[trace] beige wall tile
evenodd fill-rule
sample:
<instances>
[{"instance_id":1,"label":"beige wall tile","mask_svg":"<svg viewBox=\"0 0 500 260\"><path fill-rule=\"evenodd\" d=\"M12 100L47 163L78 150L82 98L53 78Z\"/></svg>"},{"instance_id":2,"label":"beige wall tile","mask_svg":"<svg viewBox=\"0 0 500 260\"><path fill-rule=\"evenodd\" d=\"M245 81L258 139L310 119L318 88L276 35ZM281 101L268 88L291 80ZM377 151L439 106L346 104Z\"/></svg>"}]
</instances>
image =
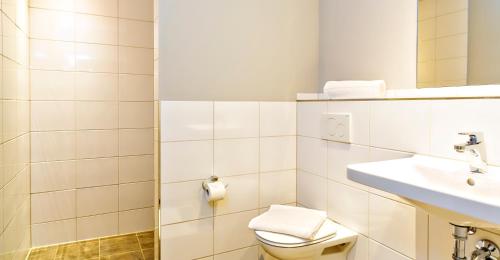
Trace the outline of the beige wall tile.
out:
<instances>
[{"instance_id":1,"label":"beige wall tile","mask_svg":"<svg viewBox=\"0 0 500 260\"><path fill-rule=\"evenodd\" d=\"M3 170L3 183L6 184L19 175L28 165L30 160L29 152L29 138L28 134L19 137L11 140L3 144L2 150Z\"/></svg>"},{"instance_id":2,"label":"beige wall tile","mask_svg":"<svg viewBox=\"0 0 500 260\"><path fill-rule=\"evenodd\" d=\"M120 157L119 161L120 183L128 183L133 182L148 181L153 180L154 176L153 175L154 160L152 155L142 155L140 156L130 156Z\"/></svg>"},{"instance_id":3,"label":"beige wall tile","mask_svg":"<svg viewBox=\"0 0 500 260\"><path fill-rule=\"evenodd\" d=\"M74 43L70 42L62 42L32 39L30 42L31 49L30 52L30 65L32 69L37 69L58 70L69 71L74 70L75 66L75 47Z\"/></svg>"},{"instance_id":4,"label":"beige wall tile","mask_svg":"<svg viewBox=\"0 0 500 260\"><path fill-rule=\"evenodd\" d=\"M99 129L114 129L118 128L118 102L103 102L99 101L95 102L87 101L77 101L76 104L76 129L80 130Z\"/></svg>"},{"instance_id":5,"label":"beige wall tile","mask_svg":"<svg viewBox=\"0 0 500 260\"><path fill-rule=\"evenodd\" d=\"M119 17L122 18L138 19L139 20L153 21L154 11L153 9L154 7L153 1L131 0L119 0Z\"/></svg>"},{"instance_id":6,"label":"beige wall tile","mask_svg":"<svg viewBox=\"0 0 500 260\"><path fill-rule=\"evenodd\" d=\"M100 186L115 184L118 184L118 177L119 173L118 168L118 158L100 158L98 159L92 159L78 160L76 163L76 185L78 188Z\"/></svg>"},{"instance_id":7,"label":"beige wall tile","mask_svg":"<svg viewBox=\"0 0 500 260\"><path fill-rule=\"evenodd\" d=\"M5 56L21 64L26 64L27 52L27 41L26 34L19 28L19 24L15 23L10 19L6 16L2 14L3 19L2 28L2 36L3 42L2 46L3 50L2 51Z\"/></svg>"},{"instance_id":8,"label":"beige wall tile","mask_svg":"<svg viewBox=\"0 0 500 260\"><path fill-rule=\"evenodd\" d=\"M437 19L433 18L431 19L425 20L418 23L418 38L420 41L427 40L435 39L436 37L436 20Z\"/></svg>"},{"instance_id":9,"label":"beige wall tile","mask_svg":"<svg viewBox=\"0 0 500 260\"><path fill-rule=\"evenodd\" d=\"M119 79L119 101L153 101L153 76L145 75L120 74Z\"/></svg>"},{"instance_id":10,"label":"beige wall tile","mask_svg":"<svg viewBox=\"0 0 500 260\"><path fill-rule=\"evenodd\" d=\"M66 130L75 130L75 103L72 101L32 101L31 104L31 127L32 131L43 131Z\"/></svg>"},{"instance_id":11,"label":"beige wall tile","mask_svg":"<svg viewBox=\"0 0 500 260\"><path fill-rule=\"evenodd\" d=\"M8 183L4 187L4 224L6 224L14 220L19 213L19 211L25 201L29 200L28 194L29 192L29 188L28 184L29 182L28 169L26 168L18 174Z\"/></svg>"},{"instance_id":12,"label":"beige wall tile","mask_svg":"<svg viewBox=\"0 0 500 260\"><path fill-rule=\"evenodd\" d=\"M38 39L56 40L67 41L73 41L75 34L75 28L74 17L73 13L65 12L44 9L30 8L30 37Z\"/></svg>"},{"instance_id":13,"label":"beige wall tile","mask_svg":"<svg viewBox=\"0 0 500 260\"><path fill-rule=\"evenodd\" d=\"M437 17L436 24L436 36L439 37L447 36L455 34L464 33L468 32L468 10L463 11L446 15Z\"/></svg>"},{"instance_id":14,"label":"beige wall tile","mask_svg":"<svg viewBox=\"0 0 500 260\"><path fill-rule=\"evenodd\" d=\"M30 0L29 2L29 6L32 7L36 7L41 8L58 10L73 11L74 5L74 1L76 0Z\"/></svg>"},{"instance_id":15,"label":"beige wall tile","mask_svg":"<svg viewBox=\"0 0 500 260\"><path fill-rule=\"evenodd\" d=\"M436 59L456 58L459 57L467 57L468 53L468 35L464 33L464 34L455 35L446 37L440 38L436 40Z\"/></svg>"},{"instance_id":16,"label":"beige wall tile","mask_svg":"<svg viewBox=\"0 0 500 260\"><path fill-rule=\"evenodd\" d=\"M30 71L31 100L73 100L75 96L75 89L74 87L75 83L74 72L53 71L35 70Z\"/></svg>"},{"instance_id":17,"label":"beige wall tile","mask_svg":"<svg viewBox=\"0 0 500 260\"><path fill-rule=\"evenodd\" d=\"M77 190L76 199L77 204L76 209L77 217L87 216L101 214L118 211L118 185L111 186L107 186L87 188Z\"/></svg>"},{"instance_id":18,"label":"beige wall tile","mask_svg":"<svg viewBox=\"0 0 500 260\"><path fill-rule=\"evenodd\" d=\"M120 102L119 107L119 128L153 128L154 124L153 102Z\"/></svg>"},{"instance_id":19,"label":"beige wall tile","mask_svg":"<svg viewBox=\"0 0 500 260\"><path fill-rule=\"evenodd\" d=\"M77 222L76 227L77 239L80 240L116 235L118 234L118 224L119 220L118 217L118 213L109 213L111 214L106 214L86 217L78 218L76 222Z\"/></svg>"},{"instance_id":20,"label":"beige wall tile","mask_svg":"<svg viewBox=\"0 0 500 260\"><path fill-rule=\"evenodd\" d=\"M449 13L460 11L468 8L468 1L466 0L435 0L436 4L436 15L440 16Z\"/></svg>"},{"instance_id":21,"label":"beige wall tile","mask_svg":"<svg viewBox=\"0 0 500 260\"><path fill-rule=\"evenodd\" d=\"M61 190L72 189L76 188L76 161L58 161L54 162L32 163L31 166L31 192L33 193L53 191Z\"/></svg>"},{"instance_id":22,"label":"beige wall tile","mask_svg":"<svg viewBox=\"0 0 500 260\"><path fill-rule=\"evenodd\" d=\"M151 49L130 47L125 47L119 46L119 73L141 74L148 75L153 75L154 66L153 59L153 50Z\"/></svg>"},{"instance_id":23,"label":"beige wall tile","mask_svg":"<svg viewBox=\"0 0 500 260\"><path fill-rule=\"evenodd\" d=\"M18 140L13 138L33 130L31 155L33 161L32 192L48 192L57 191L77 188L71 225L74 232L65 236L57 232L44 240L38 232L35 242L42 244L101 236L142 230L153 226L153 184L153 102L153 64L152 59L153 23L140 18L150 9L143 9L151 3L142 1L123 2L121 8L124 16L119 26L118 11L118 0L31 0L33 18L31 24L33 38L30 43L31 84L32 112L29 102L15 99L30 99L28 71L22 66L28 63L27 52L28 46L22 24L16 19L21 17L21 9L17 12L10 6L5 6L6 16L2 27L5 59L0 64L4 65L4 97L11 99L1 106L3 115L1 125L3 134L2 139L13 140L4 145L7 156L2 155L3 159L17 161L4 167L6 178L14 184L28 183L28 173L23 174L25 181L14 176L24 167L29 166L30 148L28 134ZM49 222L54 225L36 226L37 232L52 227L65 231L69 223ZM123 48L120 57L118 44L150 49ZM24 198L9 192L12 201L18 202ZM71 207L61 206L60 212L71 211ZM48 196L47 202L57 203L57 199ZM118 193L118 184L124 183L122 192ZM117 200L120 196L125 198L120 205ZM119 218L123 218L122 227L118 227ZM119 65L123 67L122 74L118 74ZM8 206L8 212L14 212L14 207ZM127 210L118 213L120 206ZM14 185L9 185L9 191L13 190ZM12 218L12 213L7 213L8 218ZM20 121L19 116L28 119ZM119 100L125 101L120 107ZM119 153L126 157L118 158ZM30 128L30 112L32 120Z\"/></svg>"},{"instance_id":24,"label":"beige wall tile","mask_svg":"<svg viewBox=\"0 0 500 260\"><path fill-rule=\"evenodd\" d=\"M40 224L36 224L32 226L32 246L35 247L55 244L68 242L76 240L76 219L65 220L45 223Z\"/></svg>"},{"instance_id":25,"label":"beige wall tile","mask_svg":"<svg viewBox=\"0 0 500 260\"><path fill-rule=\"evenodd\" d=\"M153 154L153 129L120 129L119 132L119 156L138 155Z\"/></svg>"},{"instance_id":26,"label":"beige wall tile","mask_svg":"<svg viewBox=\"0 0 500 260\"><path fill-rule=\"evenodd\" d=\"M429 61L427 62L419 62L417 65L417 69L418 81L422 83L431 83L430 86L435 85L437 84L435 83L434 83L436 79L435 62L436 61Z\"/></svg>"},{"instance_id":27,"label":"beige wall tile","mask_svg":"<svg viewBox=\"0 0 500 260\"><path fill-rule=\"evenodd\" d=\"M117 57L118 53L117 46L95 44L77 43L75 47L75 55L76 69L77 71L96 72L108 72L114 73L118 72L118 59Z\"/></svg>"},{"instance_id":28,"label":"beige wall tile","mask_svg":"<svg viewBox=\"0 0 500 260\"><path fill-rule=\"evenodd\" d=\"M2 240L3 236L4 226L4 222L3 218L4 212L4 206L3 189L3 185L2 183L2 188L0 188L0 228L2 231L0 235L0 242L4 242ZM2 250L4 250L3 247Z\"/></svg>"},{"instance_id":29,"label":"beige wall tile","mask_svg":"<svg viewBox=\"0 0 500 260\"><path fill-rule=\"evenodd\" d=\"M460 80L466 80L467 76L467 58L457 58L453 59L440 60L436 61L436 78L437 82L455 81Z\"/></svg>"},{"instance_id":30,"label":"beige wall tile","mask_svg":"<svg viewBox=\"0 0 500 260\"><path fill-rule=\"evenodd\" d=\"M153 33L153 22L148 22L125 19L119 19L119 44L123 46L127 46L147 48L153 48Z\"/></svg>"},{"instance_id":31,"label":"beige wall tile","mask_svg":"<svg viewBox=\"0 0 500 260\"><path fill-rule=\"evenodd\" d=\"M19 80L18 75L23 66L10 59L3 56L2 58L3 62L2 66L3 72L2 78L3 80L2 85L3 83L3 99L17 99L19 90Z\"/></svg>"},{"instance_id":32,"label":"beige wall tile","mask_svg":"<svg viewBox=\"0 0 500 260\"><path fill-rule=\"evenodd\" d=\"M424 62L433 61L436 57L436 40L432 39L433 40L419 41L418 46L418 62Z\"/></svg>"},{"instance_id":33,"label":"beige wall tile","mask_svg":"<svg viewBox=\"0 0 500 260\"><path fill-rule=\"evenodd\" d=\"M81 159L85 158L89 158L110 157L118 155L118 130L88 130L77 132L76 137L76 145L77 149L76 154L77 158Z\"/></svg>"},{"instance_id":34,"label":"beige wall tile","mask_svg":"<svg viewBox=\"0 0 500 260\"><path fill-rule=\"evenodd\" d=\"M75 14L75 41L80 42L92 43L107 44L118 45L118 18L113 18L100 16L81 14Z\"/></svg>"},{"instance_id":35,"label":"beige wall tile","mask_svg":"<svg viewBox=\"0 0 500 260\"><path fill-rule=\"evenodd\" d=\"M120 184L119 189L119 208L121 211L126 210L142 208L151 207L153 206L154 196L153 189L154 191L154 181L144 182L124 184Z\"/></svg>"},{"instance_id":36,"label":"beige wall tile","mask_svg":"<svg viewBox=\"0 0 500 260\"><path fill-rule=\"evenodd\" d=\"M125 234L142 231L154 229L154 220L155 218L154 213L156 212L153 207L149 208L124 211L119 212L119 234Z\"/></svg>"},{"instance_id":37,"label":"beige wall tile","mask_svg":"<svg viewBox=\"0 0 500 260\"><path fill-rule=\"evenodd\" d=\"M108 0L104 1L100 0L75 0L75 11L78 12L96 15L110 16L115 17L118 15L118 0Z\"/></svg>"},{"instance_id":38,"label":"beige wall tile","mask_svg":"<svg viewBox=\"0 0 500 260\"><path fill-rule=\"evenodd\" d=\"M78 100L101 101L116 101L118 97L118 77L116 74L104 73L99 73L77 72L75 75L75 90L76 94L75 98Z\"/></svg>"},{"instance_id":39,"label":"beige wall tile","mask_svg":"<svg viewBox=\"0 0 500 260\"><path fill-rule=\"evenodd\" d=\"M33 162L38 162L60 160L70 160L76 158L76 132L60 131L62 132L35 132L31 133L31 158Z\"/></svg>"},{"instance_id":40,"label":"beige wall tile","mask_svg":"<svg viewBox=\"0 0 500 260\"><path fill-rule=\"evenodd\" d=\"M436 16L436 1L438 0L430 0L426 1L422 1L418 2L418 21L428 19Z\"/></svg>"},{"instance_id":41,"label":"beige wall tile","mask_svg":"<svg viewBox=\"0 0 500 260\"><path fill-rule=\"evenodd\" d=\"M76 217L76 194L75 190L69 190L65 191L62 191L32 194L31 199L31 209L32 213L31 222L34 223L40 223L59 220L74 218Z\"/></svg>"},{"instance_id":42,"label":"beige wall tile","mask_svg":"<svg viewBox=\"0 0 500 260\"><path fill-rule=\"evenodd\" d=\"M3 124L2 122L3 130L3 140L9 140L17 136L18 130L18 121L19 121L17 112L18 108L18 102L15 100L4 100L3 103L3 119L2 117Z\"/></svg>"}]
</instances>

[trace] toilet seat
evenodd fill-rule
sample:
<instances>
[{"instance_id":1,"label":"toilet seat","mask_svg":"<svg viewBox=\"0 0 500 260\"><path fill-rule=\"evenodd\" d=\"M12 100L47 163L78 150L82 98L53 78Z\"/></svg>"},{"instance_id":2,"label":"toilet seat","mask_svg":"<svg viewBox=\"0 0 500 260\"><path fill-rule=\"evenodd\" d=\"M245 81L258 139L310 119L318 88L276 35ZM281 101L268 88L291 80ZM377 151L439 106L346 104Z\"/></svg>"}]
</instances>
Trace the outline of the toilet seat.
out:
<instances>
[{"instance_id":1,"label":"toilet seat","mask_svg":"<svg viewBox=\"0 0 500 260\"><path fill-rule=\"evenodd\" d=\"M255 231L257 238L261 241L265 243L276 247L289 248L293 248L307 246L314 244L320 243L330 239L336 236L337 230L337 224L327 218L312 240L297 237L284 234L276 233L265 231Z\"/></svg>"}]
</instances>

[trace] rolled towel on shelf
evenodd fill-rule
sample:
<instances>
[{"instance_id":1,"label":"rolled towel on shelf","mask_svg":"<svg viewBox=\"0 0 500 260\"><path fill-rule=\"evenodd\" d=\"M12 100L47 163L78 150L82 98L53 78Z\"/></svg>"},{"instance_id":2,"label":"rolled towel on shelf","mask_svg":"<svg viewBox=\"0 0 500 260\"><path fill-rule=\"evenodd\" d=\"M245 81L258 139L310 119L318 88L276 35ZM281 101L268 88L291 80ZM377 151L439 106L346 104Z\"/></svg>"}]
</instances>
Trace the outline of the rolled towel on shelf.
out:
<instances>
[{"instance_id":1,"label":"rolled towel on shelf","mask_svg":"<svg viewBox=\"0 0 500 260\"><path fill-rule=\"evenodd\" d=\"M317 231L321 228L327 217L326 212L322 211L290 206L278 205L271 205L270 209L266 212L256 217L251 220L248 227L253 230L273 232L276 233L284 234L306 239L313 239Z\"/></svg>"},{"instance_id":2,"label":"rolled towel on shelf","mask_svg":"<svg viewBox=\"0 0 500 260\"><path fill-rule=\"evenodd\" d=\"M385 80L374 80L372 81L328 81L325 85L323 91L326 94L331 98L379 98L384 97L386 88Z\"/></svg>"}]
</instances>

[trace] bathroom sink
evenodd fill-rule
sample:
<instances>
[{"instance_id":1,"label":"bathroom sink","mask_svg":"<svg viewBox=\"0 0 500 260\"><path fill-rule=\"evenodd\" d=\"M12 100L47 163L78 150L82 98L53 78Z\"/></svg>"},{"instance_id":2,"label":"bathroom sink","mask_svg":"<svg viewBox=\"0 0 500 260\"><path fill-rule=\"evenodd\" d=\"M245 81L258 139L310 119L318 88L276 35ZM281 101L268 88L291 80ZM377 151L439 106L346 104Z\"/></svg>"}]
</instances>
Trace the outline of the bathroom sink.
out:
<instances>
[{"instance_id":1,"label":"bathroom sink","mask_svg":"<svg viewBox=\"0 0 500 260\"><path fill-rule=\"evenodd\" d=\"M500 167L488 167L488 172L484 174L470 173L469 163L460 161L416 155L410 158L366 163L352 164L348 166L347 173L349 179L359 183L407 198L417 206L425 210L430 214L437 215L456 225L484 228L500 229Z\"/></svg>"}]
</instances>

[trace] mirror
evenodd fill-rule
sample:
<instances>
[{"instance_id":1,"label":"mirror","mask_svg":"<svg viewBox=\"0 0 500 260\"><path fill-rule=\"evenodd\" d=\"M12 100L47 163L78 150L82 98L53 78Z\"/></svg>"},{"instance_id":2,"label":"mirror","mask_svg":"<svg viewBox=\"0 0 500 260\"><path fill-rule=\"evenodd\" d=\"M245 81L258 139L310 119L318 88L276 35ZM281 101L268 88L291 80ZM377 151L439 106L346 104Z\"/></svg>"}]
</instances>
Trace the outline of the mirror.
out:
<instances>
[{"instance_id":1,"label":"mirror","mask_svg":"<svg viewBox=\"0 0 500 260\"><path fill-rule=\"evenodd\" d=\"M500 0L418 0L418 35L417 88L476 85L500 84Z\"/></svg>"}]
</instances>

